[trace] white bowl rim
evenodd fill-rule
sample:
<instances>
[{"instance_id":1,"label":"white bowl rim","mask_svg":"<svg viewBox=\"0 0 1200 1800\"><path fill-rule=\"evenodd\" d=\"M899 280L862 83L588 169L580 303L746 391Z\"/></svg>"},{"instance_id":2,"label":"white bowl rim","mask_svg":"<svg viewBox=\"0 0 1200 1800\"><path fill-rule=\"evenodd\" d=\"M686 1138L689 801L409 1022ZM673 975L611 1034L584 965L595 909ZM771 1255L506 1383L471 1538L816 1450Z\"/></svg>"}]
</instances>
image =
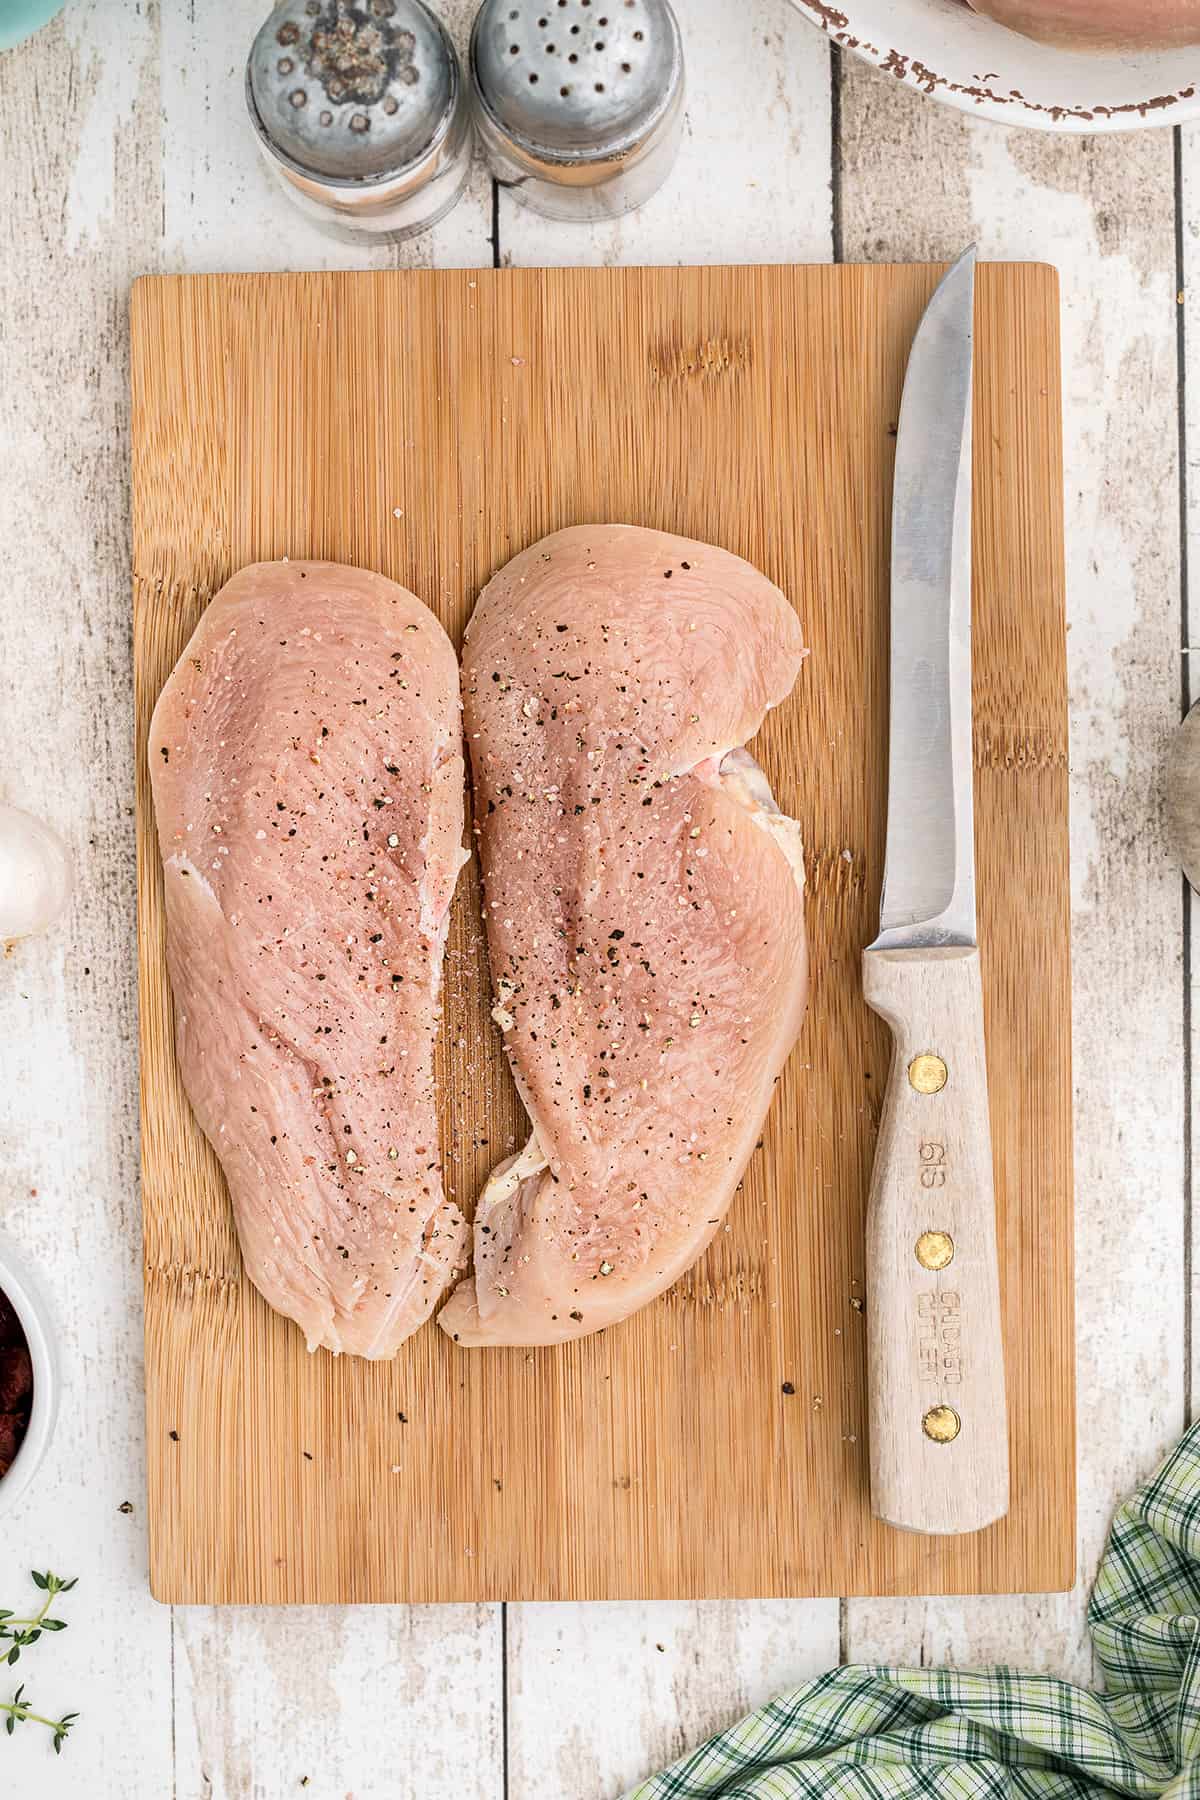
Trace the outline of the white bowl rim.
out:
<instances>
[{"instance_id":1,"label":"white bowl rim","mask_svg":"<svg viewBox=\"0 0 1200 1800\"><path fill-rule=\"evenodd\" d=\"M961 7L938 7L937 0L923 0L931 9L931 25L941 18L957 32L980 33L979 48L992 53L997 45L1010 52L1015 66L1004 79L992 69L965 80L935 71L923 46L911 42L906 50L899 46L905 35L903 18L892 27L896 35L891 44L872 42L879 10L868 0L791 0L801 15L827 34L830 39L898 79L904 85L969 114L1007 125L1053 133L1096 134L1175 125L1200 115L1200 50L1133 53L1072 52L1041 45ZM1040 63L1077 72L1120 69L1144 85L1114 104L1082 103L1080 98L1030 97L1012 79L1013 73ZM1186 62L1191 66L1187 81L1169 73Z\"/></svg>"},{"instance_id":2,"label":"white bowl rim","mask_svg":"<svg viewBox=\"0 0 1200 1800\"><path fill-rule=\"evenodd\" d=\"M0 1481L0 1514L10 1510L29 1486L43 1460L52 1437L59 1407L60 1389L56 1331L53 1314L44 1291L25 1254L7 1237L0 1233L0 1290L10 1302L25 1334L33 1369L33 1395L28 1428L7 1474Z\"/></svg>"}]
</instances>

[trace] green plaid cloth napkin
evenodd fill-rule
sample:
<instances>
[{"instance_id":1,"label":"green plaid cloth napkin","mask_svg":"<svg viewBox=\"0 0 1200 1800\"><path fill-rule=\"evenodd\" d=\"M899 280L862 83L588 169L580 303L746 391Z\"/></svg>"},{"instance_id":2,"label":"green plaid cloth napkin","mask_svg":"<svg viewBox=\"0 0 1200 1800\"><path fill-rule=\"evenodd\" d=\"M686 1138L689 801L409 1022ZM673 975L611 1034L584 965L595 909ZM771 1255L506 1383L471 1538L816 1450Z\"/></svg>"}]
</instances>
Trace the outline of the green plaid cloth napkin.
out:
<instances>
[{"instance_id":1,"label":"green plaid cloth napkin","mask_svg":"<svg viewBox=\"0 0 1200 1800\"><path fill-rule=\"evenodd\" d=\"M1200 1799L1200 1432L1197 1425L1116 1516L1087 1614L1104 1690L1096 1694L1056 1678L1000 1668L984 1673L872 1666L843 1667L773 1701L635 1789L626 1800L1019 1800L1093 1800L1117 1795Z\"/></svg>"}]
</instances>

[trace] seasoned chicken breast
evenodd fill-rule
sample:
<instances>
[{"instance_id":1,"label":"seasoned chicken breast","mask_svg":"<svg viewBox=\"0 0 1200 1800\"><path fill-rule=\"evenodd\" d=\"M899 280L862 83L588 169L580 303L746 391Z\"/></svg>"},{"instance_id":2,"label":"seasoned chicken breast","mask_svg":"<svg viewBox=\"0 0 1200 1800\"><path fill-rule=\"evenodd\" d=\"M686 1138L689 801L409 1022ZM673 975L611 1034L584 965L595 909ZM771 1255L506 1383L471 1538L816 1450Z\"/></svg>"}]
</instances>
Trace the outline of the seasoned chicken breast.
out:
<instances>
[{"instance_id":1,"label":"seasoned chicken breast","mask_svg":"<svg viewBox=\"0 0 1200 1800\"><path fill-rule=\"evenodd\" d=\"M374 573L328 563L284 562L245 567L213 599L156 704L148 742L163 873L179 1067L196 1116L224 1167L248 1274L270 1304L300 1325L310 1346L384 1359L427 1317L462 1258L465 1224L442 1190L433 1070L440 973L451 897L462 861L463 786L457 665L452 646L436 619L413 594Z\"/></svg>"},{"instance_id":2,"label":"seasoned chicken breast","mask_svg":"<svg viewBox=\"0 0 1200 1800\"><path fill-rule=\"evenodd\" d=\"M763 774L741 747L792 688L804 653L797 617L783 594L749 564L717 548L636 527L598 526L566 529L525 550L495 577L480 597L465 640L463 680L497 1020L532 1127L526 1149L493 1172L476 1209L474 1275L455 1290L438 1321L461 1345L546 1344L581 1336L622 1319L665 1290L700 1256L720 1224L757 1140L776 1079L800 1028L807 992L799 827L778 813Z\"/></svg>"}]
</instances>

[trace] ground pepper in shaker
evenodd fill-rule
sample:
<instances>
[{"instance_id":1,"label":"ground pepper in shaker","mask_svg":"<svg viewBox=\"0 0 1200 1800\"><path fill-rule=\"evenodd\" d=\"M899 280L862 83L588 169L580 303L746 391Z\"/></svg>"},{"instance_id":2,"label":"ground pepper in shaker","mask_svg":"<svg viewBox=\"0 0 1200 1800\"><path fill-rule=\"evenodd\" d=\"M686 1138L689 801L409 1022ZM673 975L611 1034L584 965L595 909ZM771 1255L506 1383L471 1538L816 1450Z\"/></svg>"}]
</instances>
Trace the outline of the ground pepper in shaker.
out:
<instances>
[{"instance_id":1,"label":"ground pepper in shaker","mask_svg":"<svg viewBox=\"0 0 1200 1800\"><path fill-rule=\"evenodd\" d=\"M430 228L454 206L464 188L472 153L469 107L454 46L437 17L419 0L283 0L259 29L246 64L246 96L250 116L266 160L292 199L314 220L344 238L405 239Z\"/></svg>"},{"instance_id":2,"label":"ground pepper in shaker","mask_svg":"<svg viewBox=\"0 0 1200 1800\"><path fill-rule=\"evenodd\" d=\"M642 205L661 185L675 161L683 120L684 70L679 26L667 0L486 0L475 19L469 54L474 121L494 175L520 202L559 220L593 220L620 215Z\"/></svg>"}]
</instances>

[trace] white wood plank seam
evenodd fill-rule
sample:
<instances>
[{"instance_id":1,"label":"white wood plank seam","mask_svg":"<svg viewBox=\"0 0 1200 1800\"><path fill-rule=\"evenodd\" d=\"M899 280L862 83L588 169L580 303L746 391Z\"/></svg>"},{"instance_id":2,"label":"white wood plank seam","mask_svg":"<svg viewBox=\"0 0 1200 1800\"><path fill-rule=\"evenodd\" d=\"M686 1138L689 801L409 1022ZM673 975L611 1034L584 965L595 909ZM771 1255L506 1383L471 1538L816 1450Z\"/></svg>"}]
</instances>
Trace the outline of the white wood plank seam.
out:
<instances>
[{"instance_id":1,"label":"white wood plank seam","mask_svg":"<svg viewBox=\"0 0 1200 1800\"><path fill-rule=\"evenodd\" d=\"M830 74L830 219L831 261L840 265L845 261L842 208L842 175L841 120L843 73L843 52L840 46L831 42L829 54ZM849 1655L850 1613L847 1599L843 1596L837 1603L837 1628L838 1664L845 1665Z\"/></svg>"},{"instance_id":2,"label":"white wood plank seam","mask_svg":"<svg viewBox=\"0 0 1200 1800\"><path fill-rule=\"evenodd\" d=\"M1189 654L1190 626L1189 462L1187 256L1185 233L1185 141L1181 126L1172 128L1176 272L1177 376L1180 563L1180 714L1185 715L1192 701L1193 685ZM1193 1279L1195 1248L1193 1108L1194 1076L1194 1007L1192 958L1194 898L1186 877L1181 877L1183 1049L1184 1360L1184 1419L1190 1423L1194 1415L1194 1308Z\"/></svg>"}]
</instances>

